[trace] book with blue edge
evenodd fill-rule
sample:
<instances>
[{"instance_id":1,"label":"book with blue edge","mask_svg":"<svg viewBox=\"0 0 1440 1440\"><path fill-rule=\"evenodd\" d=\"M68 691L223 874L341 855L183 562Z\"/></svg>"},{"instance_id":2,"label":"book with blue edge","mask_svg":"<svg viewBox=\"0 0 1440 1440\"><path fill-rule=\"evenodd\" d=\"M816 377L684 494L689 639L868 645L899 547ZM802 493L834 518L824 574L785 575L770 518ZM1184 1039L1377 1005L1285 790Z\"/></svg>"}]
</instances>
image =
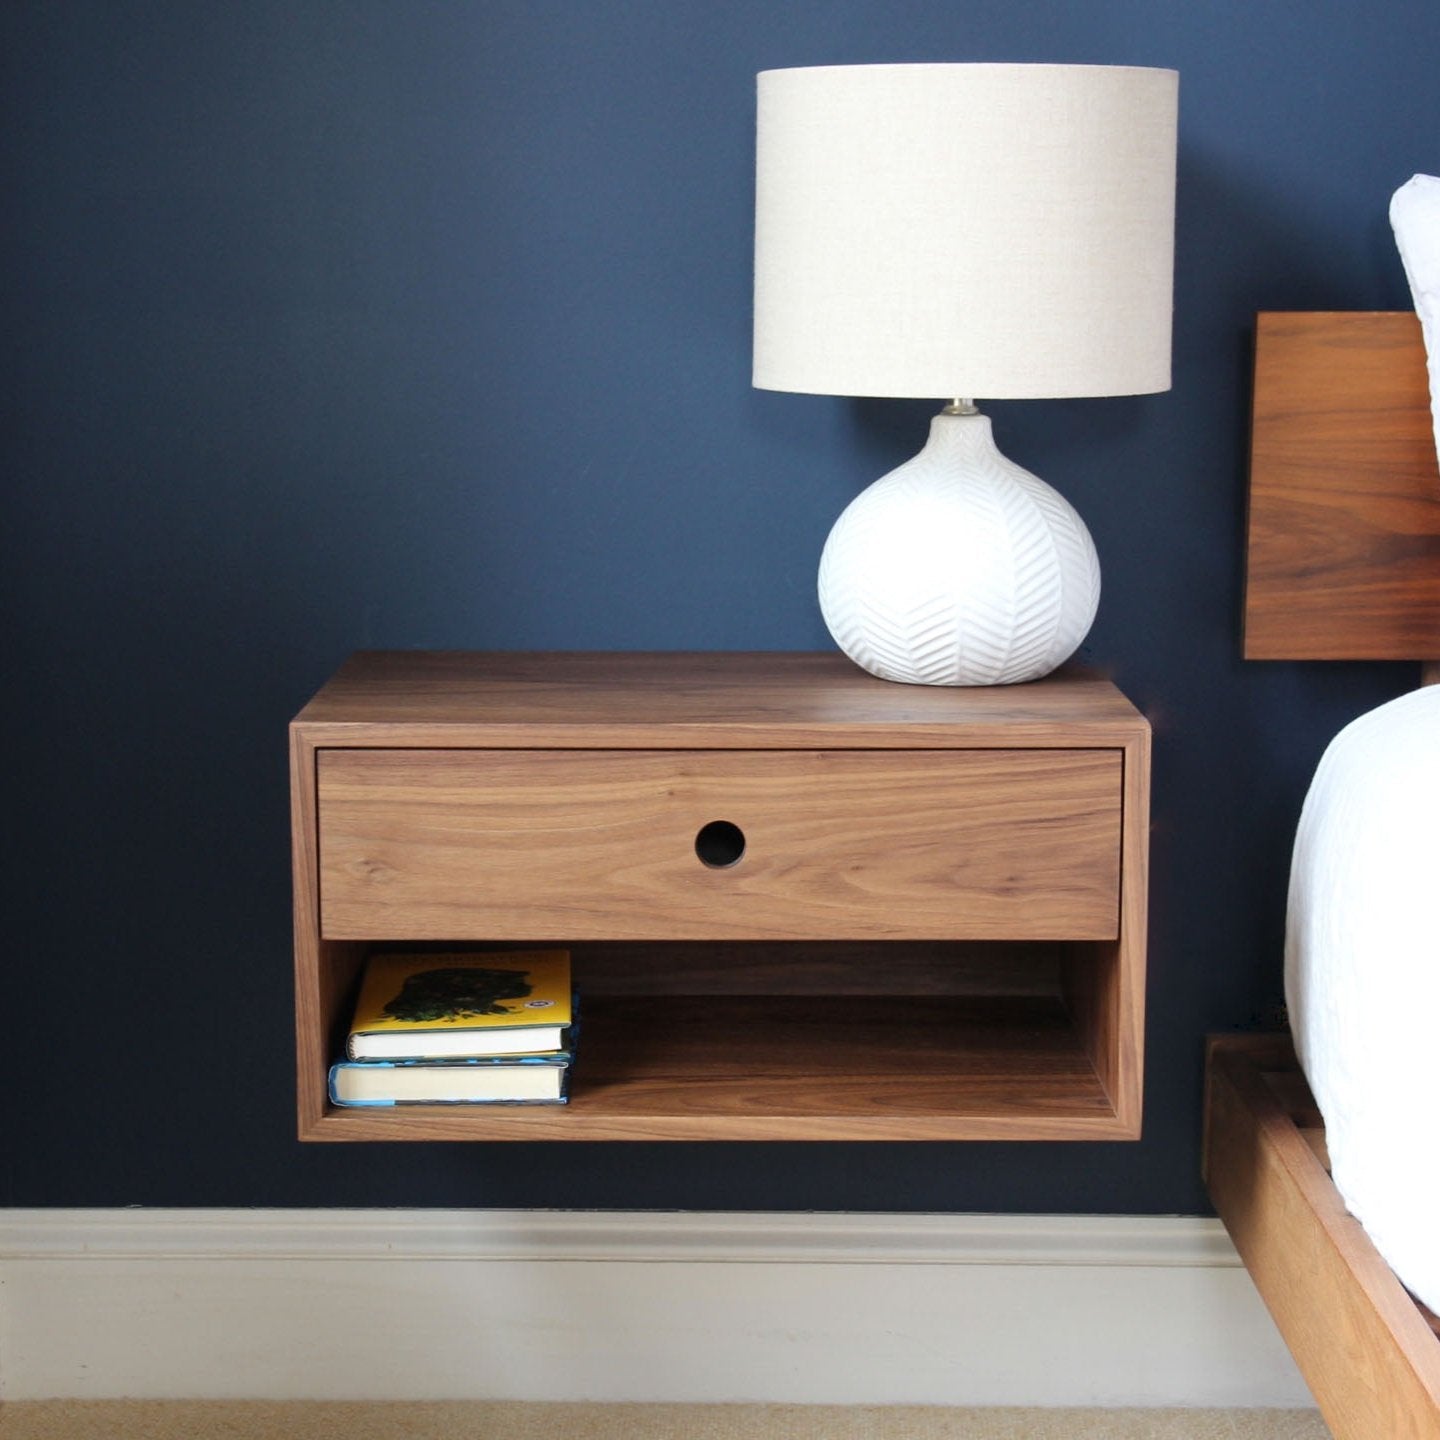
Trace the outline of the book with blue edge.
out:
<instances>
[{"instance_id":1,"label":"book with blue edge","mask_svg":"<svg viewBox=\"0 0 1440 1440\"><path fill-rule=\"evenodd\" d=\"M330 1068L329 1089L332 1102L342 1106L392 1106L412 1104L563 1104L568 1098L569 1055L563 1052L551 1055L490 1057L451 1061L340 1061Z\"/></svg>"}]
</instances>

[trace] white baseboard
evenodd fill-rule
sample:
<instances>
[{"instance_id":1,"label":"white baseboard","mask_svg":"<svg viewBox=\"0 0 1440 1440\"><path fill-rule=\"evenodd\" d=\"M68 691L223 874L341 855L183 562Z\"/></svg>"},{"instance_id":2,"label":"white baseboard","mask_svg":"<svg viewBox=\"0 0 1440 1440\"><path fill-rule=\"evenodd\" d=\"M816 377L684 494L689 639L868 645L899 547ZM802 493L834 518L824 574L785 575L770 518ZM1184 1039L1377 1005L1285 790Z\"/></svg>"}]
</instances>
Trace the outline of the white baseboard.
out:
<instances>
[{"instance_id":1,"label":"white baseboard","mask_svg":"<svg viewBox=\"0 0 1440 1440\"><path fill-rule=\"evenodd\" d=\"M1190 1218L394 1211L139 1210L0 1210L0 1398L482 1399L943 1405L1308 1406L1310 1398L1219 1222Z\"/></svg>"}]
</instances>

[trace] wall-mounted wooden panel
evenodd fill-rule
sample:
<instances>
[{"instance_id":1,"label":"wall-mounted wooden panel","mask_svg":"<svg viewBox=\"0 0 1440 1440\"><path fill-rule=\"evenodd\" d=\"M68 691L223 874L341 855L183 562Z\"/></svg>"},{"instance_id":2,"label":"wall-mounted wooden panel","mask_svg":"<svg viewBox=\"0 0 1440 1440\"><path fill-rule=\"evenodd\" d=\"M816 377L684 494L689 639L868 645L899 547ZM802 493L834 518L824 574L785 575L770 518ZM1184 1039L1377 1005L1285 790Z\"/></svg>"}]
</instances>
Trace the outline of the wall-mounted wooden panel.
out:
<instances>
[{"instance_id":1,"label":"wall-mounted wooden panel","mask_svg":"<svg viewBox=\"0 0 1440 1440\"><path fill-rule=\"evenodd\" d=\"M1440 656L1440 486L1422 332L1411 312L1261 313L1257 321L1244 650L1248 659L1434 659Z\"/></svg>"}]
</instances>

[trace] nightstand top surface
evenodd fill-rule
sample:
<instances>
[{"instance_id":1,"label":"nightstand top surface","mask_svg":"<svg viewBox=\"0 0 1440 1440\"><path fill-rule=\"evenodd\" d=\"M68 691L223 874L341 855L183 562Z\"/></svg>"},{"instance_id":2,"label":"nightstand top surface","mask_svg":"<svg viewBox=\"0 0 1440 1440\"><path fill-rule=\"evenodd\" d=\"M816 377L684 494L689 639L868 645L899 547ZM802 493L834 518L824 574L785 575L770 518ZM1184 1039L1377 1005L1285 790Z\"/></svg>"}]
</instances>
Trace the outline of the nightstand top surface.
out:
<instances>
[{"instance_id":1,"label":"nightstand top surface","mask_svg":"<svg viewBox=\"0 0 1440 1440\"><path fill-rule=\"evenodd\" d=\"M431 744L492 746L721 747L1019 745L1130 744L1149 729L1146 721L1110 682L1086 670L1067 667L1042 680L1021 685L953 688L899 684L871 677L837 652L529 652L375 651L354 654L298 715L294 725L316 744Z\"/></svg>"}]
</instances>

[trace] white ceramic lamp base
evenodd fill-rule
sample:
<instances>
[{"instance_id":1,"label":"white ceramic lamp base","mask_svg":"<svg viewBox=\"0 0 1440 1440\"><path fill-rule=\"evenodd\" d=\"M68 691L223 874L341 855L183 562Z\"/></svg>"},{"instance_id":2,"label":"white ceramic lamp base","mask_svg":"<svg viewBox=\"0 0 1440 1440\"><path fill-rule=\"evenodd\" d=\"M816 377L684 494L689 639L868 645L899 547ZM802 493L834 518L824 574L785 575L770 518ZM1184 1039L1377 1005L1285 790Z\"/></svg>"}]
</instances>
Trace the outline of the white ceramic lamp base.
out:
<instances>
[{"instance_id":1,"label":"white ceramic lamp base","mask_svg":"<svg viewBox=\"0 0 1440 1440\"><path fill-rule=\"evenodd\" d=\"M998 452L987 416L945 412L933 418L928 443L917 456L872 484L847 507L831 531L820 562L819 599L826 624L840 648L861 668L888 680L939 685L994 685L1038 679L1069 659L1089 631L1099 602L1099 566L1093 542L1079 515L1054 489Z\"/></svg>"}]
</instances>

